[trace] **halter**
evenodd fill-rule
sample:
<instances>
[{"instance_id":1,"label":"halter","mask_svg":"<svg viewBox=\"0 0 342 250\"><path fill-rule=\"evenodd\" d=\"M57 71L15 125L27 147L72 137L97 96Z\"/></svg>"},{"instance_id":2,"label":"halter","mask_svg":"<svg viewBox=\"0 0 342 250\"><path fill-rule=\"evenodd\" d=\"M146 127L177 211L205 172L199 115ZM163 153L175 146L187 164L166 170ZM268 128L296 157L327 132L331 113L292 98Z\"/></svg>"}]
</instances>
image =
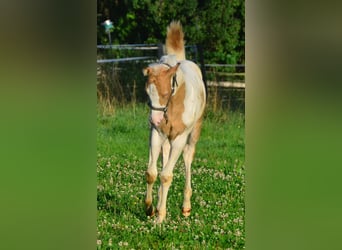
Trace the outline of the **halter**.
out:
<instances>
[{"instance_id":1,"label":"halter","mask_svg":"<svg viewBox=\"0 0 342 250\"><path fill-rule=\"evenodd\" d=\"M173 94L174 94L175 88L178 84L176 79L177 75L175 73L172 79L171 89L171 93L170 94L167 102L165 106L163 107L154 107L149 99L148 103L147 103L151 110L161 111L165 114L163 114L167 124L168 120L167 113L169 103ZM171 68L172 66L166 63L161 63Z\"/></svg>"}]
</instances>

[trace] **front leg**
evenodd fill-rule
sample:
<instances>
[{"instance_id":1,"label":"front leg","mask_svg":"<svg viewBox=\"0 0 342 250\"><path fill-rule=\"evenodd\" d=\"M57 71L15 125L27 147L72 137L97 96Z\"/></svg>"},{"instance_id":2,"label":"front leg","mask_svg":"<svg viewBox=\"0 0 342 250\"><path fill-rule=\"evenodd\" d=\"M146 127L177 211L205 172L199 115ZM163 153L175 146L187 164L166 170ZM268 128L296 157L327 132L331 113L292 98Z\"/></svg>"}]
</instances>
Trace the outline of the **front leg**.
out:
<instances>
[{"instance_id":1,"label":"front leg","mask_svg":"<svg viewBox=\"0 0 342 250\"><path fill-rule=\"evenodd\" d=\"M166 203L168 191L172 181L173 177L173 170L176 163L186 143L188 135L187 133L183 133L183 134L176 137L174 141L171 142L171 148L169 158L167 162L160 175L161 185L158 204L158 214L157 223L161 223L164 219L166 215Z\"/></svg>"},{"instance_id":2,"label":"front leg","mask_svg":"<svg viewBox=\"0 0 342 250\"><path fill-rule=\"evenodd\" d=\"M158 133L156 129L152 128L151 129L150 140L149 161L148 168L146 172L147 189L145 201L146 214L150 216L154 215L154 211L152 203L152 195L153 185L156 179L157 175L157 162L159 154L161 150L161 146L163 143L165 139Z\"/></svg>"},{"instance_id":3,"label":"front leg","mask_svg":"<svg viewBox=\"0 0 342 250\"><path fill-rule=\"evenodd\" d=\"M165 140L162 146L162 163L163 169L164 169L167 163L169 158L171 145L170 144L169 140ZM160 185L158 192L158 197L161 197L161 192L162 186ZM158 208L160 207L160 203L161 199L158 199L157 209Z\"/></svg>"}]
</instances>

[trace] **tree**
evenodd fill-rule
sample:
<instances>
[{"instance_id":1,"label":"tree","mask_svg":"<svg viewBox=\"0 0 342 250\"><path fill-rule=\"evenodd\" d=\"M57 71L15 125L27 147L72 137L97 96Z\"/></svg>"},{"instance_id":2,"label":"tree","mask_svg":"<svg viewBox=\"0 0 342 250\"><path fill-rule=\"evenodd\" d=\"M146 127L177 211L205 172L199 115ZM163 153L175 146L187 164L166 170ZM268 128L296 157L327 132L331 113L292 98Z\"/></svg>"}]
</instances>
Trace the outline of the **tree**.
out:
<instances>
[{"instance_id":1,"label":"tree","mask_svg":"<svg viewBox=\"0 0 342 250\"><path fill-rule=\"evenodd\" d=\"M204 49L205 62L216 63L227 63L231 64L244 63L244 42L245 6L243 0L209 0L205 1L195 0L175 0L171 1L163 0L98 0L98 43L104 43L109 42L101 24L107 18L111 19L114 25L113 38L113 43L155 43L164 42L166 31L166 26L173 20L180 20L183 25L187 44L201 44Z\"/></svg>"}]
</instances>

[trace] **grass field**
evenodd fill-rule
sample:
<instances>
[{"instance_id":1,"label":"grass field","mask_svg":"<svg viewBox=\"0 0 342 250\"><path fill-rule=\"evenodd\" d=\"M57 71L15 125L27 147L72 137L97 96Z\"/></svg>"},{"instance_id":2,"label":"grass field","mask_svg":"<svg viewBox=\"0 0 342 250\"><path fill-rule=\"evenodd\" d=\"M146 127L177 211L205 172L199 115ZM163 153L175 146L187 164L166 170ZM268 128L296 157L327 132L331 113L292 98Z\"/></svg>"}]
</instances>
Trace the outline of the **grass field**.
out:
<instances>
[{"instance_id":1,"label":"grass field","mask_svg":"<svg viewBox=\"0 0 342 250\"><path fill-rule=\"evenodd\" d=\"M97 144L97 207L98 211L97 232L97 249L243 249L245 244L245 209L244 198L245 194L244 131L244 114L237 112L207 112L204 122L201 137L198 143L195 158L192 165L192 212L190 217L184 218L181 213L184 183L184 166L181 157L175 167L173 181L168 194L167 207L168 214L163 224L155 225L152 218L146 217L144 207L144 197L146 189L145 172L147 167L148 153L149 125L147 121L149 109L144 104L116 109L113 116L98 115ZM154 190L154 205L156 205L157 191L159 184L158 177ZM159 171L161 166L159 162Z\"/></svg>"}]
</instances>

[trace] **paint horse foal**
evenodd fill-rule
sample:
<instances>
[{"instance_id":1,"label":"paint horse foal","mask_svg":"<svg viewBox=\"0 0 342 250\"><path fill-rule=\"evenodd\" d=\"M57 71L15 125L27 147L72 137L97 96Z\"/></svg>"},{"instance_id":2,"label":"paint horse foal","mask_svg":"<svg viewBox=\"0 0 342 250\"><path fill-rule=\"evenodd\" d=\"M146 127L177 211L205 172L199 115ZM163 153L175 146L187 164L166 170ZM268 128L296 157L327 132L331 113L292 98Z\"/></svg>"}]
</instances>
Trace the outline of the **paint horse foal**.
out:
<instances>
[{"instance_id":1,"label":"paint horse foal","mask_svg":"<svg viewBox=\"0 0 342 250\"><path fill-rule=\"evenodd\" d=\"M185 60L184 39L182 28L179 22L172 22L167 29L166 47L167 55L163 56L159 63L151 64L143 70L144 75L148 76L148 80L146 86L146 91L150 99L149 104L151 111L150 117L151 125L150 144L149 161L148 168L146 172L147 190L145 203L147 215L154 215L155 211L157 214L156 222L161 223L164 219L166 215L166 203L168 191L172 181L174 167L182 151L185 165L185 172L186 176L185 181L184 198L182 212L184 216L189 216L191 209L190 199L192 194L191 183L191 165L195 151L195 146L199 138L204 110L206 101L206 94L201 72L197 65L190 61ZM158 200L156 212L152 204L152 191L153 185L157 177L157 160L162 149L162 162L163 168L160 174L160 178L161 184L158 193Z\"/></svg>"}]
</instances>

